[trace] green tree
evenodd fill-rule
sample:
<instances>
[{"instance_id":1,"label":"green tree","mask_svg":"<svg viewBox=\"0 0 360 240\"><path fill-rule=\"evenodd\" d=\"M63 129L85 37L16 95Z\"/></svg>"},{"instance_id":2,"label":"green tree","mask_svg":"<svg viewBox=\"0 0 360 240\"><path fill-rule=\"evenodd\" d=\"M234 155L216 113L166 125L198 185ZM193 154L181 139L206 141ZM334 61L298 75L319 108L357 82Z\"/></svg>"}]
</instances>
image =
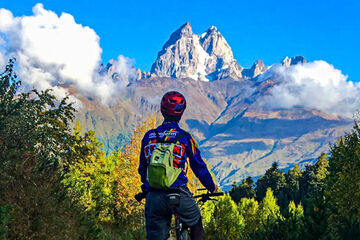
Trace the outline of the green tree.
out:
<instances>
[{"instance_id":1,"label":"green tree","mask_svg":"<svg viewBox=\"0 0 360 240\"><path fill-rule=\"evenodd\" d=\"M324 152L318 159L314 165L305 165L305 171L303 171L299 179L300 189L300 198L302 203L306 208L308 200L311 198L322 197L325 189L326 179L329 172L328 169L328 161L326 158L327 156Z\"/></svg>"},{"instance_id":2,"label":"green tree","mask_svg":"<svg viewBox=\"0 0 360 240\"><path fill-rule=\"evenodd\" d=\"M262 216L263 221L261 227L251 234L248 235L248 239L256 240L259 239L271 239L294 240L301 239L302 235L303 219L303 210L301 205L296 206L293 201L290 202L286 210L282 216L278 206L276 206L276 200L271 193L271 190L267 192L266 196L263 201L260 205L260 207L268 206L267 209L273 208L273 210L268 212L268 217ZM260 216L261 214L261 208L260 210Z\"/></svg>"},{"instance_id":3,"label":"green tree","mask_svg":"<svg viewBox=\"0 0 360 240\"><path fill-rule=\"evenodd\" d=\"M239 203L242 198L254 198L255 196L254 182L251 177L249 177L247 178L242 180L242 181L238 187L235 181L233 185L232 184L232 188L229 192L229 194L231 197L235 202L235 203Z\"/></svg>"},{"instance_id":4,"label":"green tree","mask_svg":"<svg viewBox=\"0 0 360 240\"><path fill-rule=\"evenodd\" d=\"M296 203L299 203L301 199L300 196L300 185L299 180L301 176L301 172L299 166L297 165L295 165L293 169L291 169L286 173L285 174L285 178L286 184L283 190L286 193L283 193L287 196L287 200L288 202L293 201Z\"/></svg>"},{"instance_id":5,"label":"green tree","mask_svg":"<svg viewBox=\"0 0 360 240\"><path fill-rule=\"evenodd\" d=\"M115 166L115 162L109 157L105 157L105 153L99 149L103 146L95 137L95 131L86 132L82 137L82 128L78 121L75 125L73 135L77 141L72 150L76 155L76 152L82 156L80 160L69 165L63 182L67 187L68 191L67 192L74 203L78 204L91 214L100 222L114 222L114 194L112 190L115 181L112 173L113 173Z\"/></svg>"},{"instance_id":6,"label":"green tree","mask_svg":"<svg viewBox=\"0 0 360 240\"><path fill-rule=\"evenodd\" d=\"M225 240L230 239L238 239L241 237L244 226L244 219L239 213L238 209L235 203L228 194L219 198L218 202L215 203L215 205L212 219L211 219L206 232L206 239L223 239Z\"/></svg>"},{"instance_id":7,"label":"green tree","mask_svg":"<svg viewBox=\"0 0 360 240\"><path fill-rule=\"evenodd\" d=\"M259 205L257 201L253 198L249 199L250 198L242 198L239 203L238 206L239 211L240 215L244 218L244 222L245 224L242 236L245 238L249 237L251 233L255 232L259 227L261 223L261 221L259 217Z\"/></svg>"},{"instance_id":8,"label":"green tree","mask_svg":"<svg viewBox=\"0 0 360 240\"><path fill-rule=\"evenodd\" d=\"M134 196L140 189L141 182L137 172L138 160L141 144L141 138L148 129L154 126L156 120L152 119L147 119L139 123L135 129L130 143L126 145L120 150L114 152L107 156L99 149L103 146L95 137L95 132L89 131L82 136L81 128L79 123L75 123L74 134L75 138L79 140L77 146L72 150L76 151L82 147L88 149L82 152L82 159L70 166L63 183L68 187L68 194L75 203L81 205L88 215L93 216L97 225L101 226L104 235L110 239L129 239L141 237L143 234L143 226L144 222L143 211L143 206L137 203Z\"/></svg>"},{"instance_id":9,"label":"green tree","mask_svg":"<svg viewBox=\"0 0 360 240\"><path fill-rule=\"evenodd\" d=\"M261 202L263 198L264 198L268 188L271 188L272 191L275 196L278 200L281 207L286 207L287 205L286 197L284 191L283 192L285 185L286 185L284 172L281 170L279 170L279 166L278 163L274 162L271 167L266 171L264 175L259 178L256 184L256 199Z\"/></svg>"},{"instance_id":10,"label":"green tree","mask_svg":"<svg viewBox=\"0 0 360 240\"><path fill-rule=\"evenodd\" d=\"M339 235L339 238L356 239L360 238L359 229L356 230L360 222L360 136L359 119L356 119L353 129L338 140L337 143L332 146L331 145L329 161L329 174L327 180L327 185L326 196L329 200L332 211L331 223L332 231ZM352 232L352 237L344 233Z\"/></svg>"},{"instance_id":11,"label":"green tree","mask_svg":"<svg viewBox=\"0 0 360 240\"><path fill-rule=\"evenodd\" d=\"M79 228L82 223L79 210L71 207L70 202L66 197L64 186L61 182L63 175L63 167L78 160L79 156L72 151L73 146L76 141L71 132L70 124L73 119L75 109L67 102L67 98L57 101L50 90L39 92L35 90L18 94L17 89L21 84L13 70L15 61L11 59L5 70L0 76L0 187L1 191L0 198L0 206L11 206L10 215L11 221L7 229L7 238L12 239L73 239L82 236L92 239L91 228Z\"/></svg>"},{"instance_id":12,"label":"green tree","mask_svg":"<svg viewBox=\"0 0 360 240\"><path fill-rule=\"evenodd\" d=\"M290 201L286 214L283 215L283 221L280 223L285 226L283 226L284 231L283 232L287 239L291 239L296 240L294 239L299 239L303 236L304 218L304 211L301 204L297 205L293 202L295 201Z\"/></svg>"},{"instance_id":13,"label":"green tree","mask_svg":"<svg viewBox=\"0 0 360 240\"><path fill-rule=\"evenodd\" d=\"M205 232L209 232L209 226L211 219L212 219L215 207L215 203L212 201L207 201L202 205L201 210L202 221Z\"/></svg>"},{"instance_id":14,"label":"green tree","mask_svg":"<svg viewBox=\"0 0 360 240\"><path fill-rule=\"evenodd\" d=\"M275 197L271 188L268 188L266 192L265 196L260 204L259 208L260 218L263 223L266 223L275 221L280 215L280 208L277 204L277 201Z\"/></svg>"},{"instance_id":15,"label":"green tree","mask_svg":"<svg viewBox=\"0 0 360 240\"><path fill-rule=\"evenodd\" d=\"M258 229L248 235L248 239L256 240L265 239L280 239L279 235L281 231L278 230L278 224L279 218L283 218L280 213L280 208L277 204L272 190L269 187L266 192L265 196L259 206L258 214L259 222L260 220L260 225Z\"/></svg>"},{"instance_id":16,"label":"green tree","mask_svg":"<svg viewBox=\"0 0 360 240\"><path fill-rule=\"evenodd\" d=\"M329 201L323 196L316 196L309 199L307 205L308 205L305 211L305 219L304 226L303 230L305 239L314 240L331 239L329 232L329 220L331 213L329 207Z\"/></svg>"},{"instance_id":17,"label":"green tree","mask_svg":"<svg viewBox=\"0 0 360 240\"><path fill-rule=\"evenodd\" d=\"M339 139L339 140L335 145L331 147L331 156L329 159L330 174L328 179L329 195L334 202L336 208L341 216L349 217L351 212L355 211L359 220L360 216L360 144L360 137L359 139L360 130L357 122L356 121L354 128L350 133Z\"/></svg>"}]
</instances>

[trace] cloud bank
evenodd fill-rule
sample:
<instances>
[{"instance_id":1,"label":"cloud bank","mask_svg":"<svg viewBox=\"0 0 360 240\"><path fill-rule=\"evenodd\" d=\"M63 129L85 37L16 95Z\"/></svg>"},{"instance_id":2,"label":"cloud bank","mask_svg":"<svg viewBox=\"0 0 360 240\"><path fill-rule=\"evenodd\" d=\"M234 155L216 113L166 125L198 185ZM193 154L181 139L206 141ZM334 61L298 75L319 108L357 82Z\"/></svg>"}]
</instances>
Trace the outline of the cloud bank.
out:
<instances>
[{"instance_id":1,"label":"cloud bank","mask_svg":"<svg viewBox=\"0 0 360 240\"><path fill-rule=\"evenodd\" d=\"M33 7L33 15L29 16L14 17L12 13L5 9L0 9L0 67L4 67L8 58L15 56L17 60L18 67L17 72L25 87L29 89L35 88L43 90L49 88L53 88L56 96L62 97L68 94L67 90L60 85L64 84L69 85L74 85L76 89L85 95L98 97L102 103L107 104L115 93L125 85L120 81L115 81L106 75L100 75L98 70L100 66L102 49L99 44L100 39L94 30L86 26L76 23L74 17L68 13L63 13L59 16L54 12L44 9L43 4L38 4ZM119 80L123 75L128 78L131 73L132 65L131 60L122 56L119 56L122 62L119 75Z\"/></svg>"},{"instance_id":2,"label":"cloud bank","mask_svg":"<svg viewBox=\"0 0 360 240\"><path fill-rule=\"evenodd\" d=\"M329 114L334 114L343 117L351 118L354 114L360 110L360 84L349 81L347 81L347 76L343 75L341 71L325 61L319 60L300 64L292 65L288 67L278 64L273 65L268 71L264 73L260 80L271 78L277 83L270 91L270 94L265 96L261 99L261 103L266 106L272 108L282 108L303 107L311 109L316 109Z\"/></svg>"}]
</instances>

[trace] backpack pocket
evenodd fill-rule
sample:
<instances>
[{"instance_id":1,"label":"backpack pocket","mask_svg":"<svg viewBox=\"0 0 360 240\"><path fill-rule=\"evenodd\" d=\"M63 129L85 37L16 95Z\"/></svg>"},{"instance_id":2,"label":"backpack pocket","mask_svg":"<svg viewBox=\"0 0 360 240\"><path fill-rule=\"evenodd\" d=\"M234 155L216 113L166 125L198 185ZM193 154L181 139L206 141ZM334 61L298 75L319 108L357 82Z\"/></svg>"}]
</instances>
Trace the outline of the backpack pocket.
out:
<instances>
[{"instance_id":1,"label":"backpack pocket","mask_svg":"<svg viewBox=\"0 0 360 240\"><path fill-rule=\"evenodd\" d=\"M163 164L150 164L148 168L148 181L150 186L154 188L166 188L167 184L166 171L165 165L164 167Z\"/></svg>"}]
</instances>

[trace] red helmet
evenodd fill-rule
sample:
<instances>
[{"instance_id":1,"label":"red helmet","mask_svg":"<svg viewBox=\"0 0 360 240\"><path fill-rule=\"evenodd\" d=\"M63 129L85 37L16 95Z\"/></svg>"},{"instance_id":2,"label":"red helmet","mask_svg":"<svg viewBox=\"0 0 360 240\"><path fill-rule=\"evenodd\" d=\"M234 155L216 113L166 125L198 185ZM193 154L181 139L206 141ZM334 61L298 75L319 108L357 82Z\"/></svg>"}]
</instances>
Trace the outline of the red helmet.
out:
<instances>
[{"instance_id":1,"label":"red helmet","mask_svg":"<svg viewBox=\"0 0 360 240\"><path fill-rule=\"evenodd\" d=\"M186 100L184 96L180 93L175 91L170 91L172 92L166 92L161 101L161 112L165 118L166 115L167 116L181 117L186 107Z\"/></svg>"}]
</instances>

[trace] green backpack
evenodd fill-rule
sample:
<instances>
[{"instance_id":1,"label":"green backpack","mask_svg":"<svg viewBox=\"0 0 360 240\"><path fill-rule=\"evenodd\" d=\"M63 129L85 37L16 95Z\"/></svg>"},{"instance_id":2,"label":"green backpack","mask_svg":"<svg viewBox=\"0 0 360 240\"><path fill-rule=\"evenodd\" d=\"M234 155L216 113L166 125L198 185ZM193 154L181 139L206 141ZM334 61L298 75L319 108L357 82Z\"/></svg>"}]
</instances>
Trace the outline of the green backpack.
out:
<instances>
[{"instance_id":1,"label":"green backpack","mask_svg":"<svg viewBox=\"0 0 360 240\"><path fill-rule=\"evenodd\" d=\"M165 189L170 187L176 180L182 171L182 168L176 167L173 166L174 157L173 153L174 147L177 141L187 133L185 132L181 134L172 142L161 142L156 128L155 131L158 145L156 147L153 151L148 165L147 172L147 177L149 184L152 188L161 189Z\"/></svg>"}]
</instances>

